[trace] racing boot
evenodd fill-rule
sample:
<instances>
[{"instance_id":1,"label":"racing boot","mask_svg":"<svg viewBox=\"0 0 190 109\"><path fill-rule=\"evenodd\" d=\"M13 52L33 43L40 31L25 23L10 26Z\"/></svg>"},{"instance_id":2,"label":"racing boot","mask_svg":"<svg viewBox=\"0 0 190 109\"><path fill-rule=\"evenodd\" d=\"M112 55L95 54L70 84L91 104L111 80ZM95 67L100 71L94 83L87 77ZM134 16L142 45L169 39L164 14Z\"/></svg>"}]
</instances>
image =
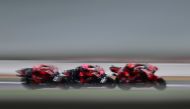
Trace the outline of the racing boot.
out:
<instances>
[{"instance_id":1,"label":"racing boot","mask_svg":"<svg viewBox=\"0 0 190 109\"><path fill-rule=\"evenodd\" d=\"M55 75L53 79L53 82L60 82L61 81L63 76L65 75L61 73L59 73Z\"/></svg>"}]
</instances>

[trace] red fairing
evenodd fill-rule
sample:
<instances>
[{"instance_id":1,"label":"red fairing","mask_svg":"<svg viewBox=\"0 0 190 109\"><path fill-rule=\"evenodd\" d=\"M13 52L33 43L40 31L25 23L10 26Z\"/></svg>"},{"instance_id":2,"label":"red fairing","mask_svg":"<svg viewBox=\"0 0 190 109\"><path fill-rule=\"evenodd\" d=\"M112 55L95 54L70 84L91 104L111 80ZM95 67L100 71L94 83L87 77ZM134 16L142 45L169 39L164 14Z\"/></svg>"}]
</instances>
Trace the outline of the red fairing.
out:
<instances>
[{"instance_id":1,"label":"red fairing","mask_svg":"<svg viewBox=\"0 0 190 109\"><path fill-rule=\"evenodd\" d=\"M58 68L52 65L51 65L39 64L41 65L37 65L33 67L34 72L35 71L39 71L42 75L45 74L53 75L54 73L58 72Z\"/></svg>"},{"instance_id":2,"label":"red fairing","mask_svg":"<svg viewBox=\"0 0 190 109\"><path fill-rule=\"evenodd\" d=\"M118 79L124 78L128 78L130 80L134 80L135 78L140 76L140 71L142 71L147 75L148 79L148 80L153 81L158 79L158 77L151 72L158 70L156 69L159 69L155 66L151 65L147 65L147 69L144 68L145 64L138 64L130 63L128 64L124 67L119 67L111 66L110 69L111 71L117 74ZM137 69L135 71L135 67L136 68L141 68L137 70Z\"/></svg>"},{"instance_id":3,"label":"red fairing","mask_svg":"<svg viewBox=\"0 0 190 109\"><path fill-rule=\"evenodd\" d=\"M33 67L32 79L33 79L36 84L42 83L42 82L50 79L50 78L53 74L58 72L58 68L54 66L50 65L40 64L41 65L37 65Z\"/></svg>"},{"instance_id":4,"label":"red fairing","mask_svg":"<svg viewBox=\"0 0 190 109\"><path fill-rule=\"evenodd\" d=\"M70 77L71 76L69 72L68 71L64 71L66 72L63 72L65 77Z\"/></svg>"},{"instance_id":5,"label":"red fairing","mask_svg":"<svg viewBox=\"0 0 190 109\"><path fill-rule=\"evenodd\" d=\"M150 71L145 69L142 69L143 72L147 74L145 75L147 75L149 80L152 81L157 80L159 78Z\"/></svg>"},{"instance_id":6,"label":"red fairing","mask_svg":"<svg viewBox=\"0 0 190 109\"><path fill-rule=\"evenodd\" d=\"M129 79L129 72L127 71L123 72L118 72L118 78L128 77Z\"/></svg>"},{"instance_id":7,"label":"red fairing","mask_svg":"<svg viewBox=\"0 0 190 109\"><path fill-rule=\"evenodd\" d=\"M93 76L92 72L88 71L90 72L80 72L79 75L81 77L85 76L86 77L92 77Z\"/></svg>"},{"instance_id":8,"label":"red fairing","mask_svg":"<svg viewBox=\"0 0 190 109\"><path fill-rule=\"evenodd\" d=\"M110 69L112 72L117 73L118 73L121 68L122 67L111 66Z\"/></svg>"}]
</instances>

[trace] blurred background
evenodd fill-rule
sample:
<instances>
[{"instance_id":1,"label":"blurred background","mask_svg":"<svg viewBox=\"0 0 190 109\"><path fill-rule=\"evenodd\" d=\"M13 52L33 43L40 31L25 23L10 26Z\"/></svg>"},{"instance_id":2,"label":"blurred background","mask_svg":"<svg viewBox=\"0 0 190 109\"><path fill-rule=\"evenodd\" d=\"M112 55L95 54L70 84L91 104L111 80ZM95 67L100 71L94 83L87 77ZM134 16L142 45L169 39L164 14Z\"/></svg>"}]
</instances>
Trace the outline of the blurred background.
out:
<instances>
[{"instance_id":1,"label":"blurred background","mask_svg":"<svg viewBox=\"0 0 190 109\"><path fill-rule=\"evenodd\" d=\"M119 62L129 60L142 61L146 60L155 62L159 61L166 62L190 62L190 42L189 44L190 36L190 13L189 15L190 7L190 0L15 0L0 0L0 59L6 60L28 59L55 59L59 60L74 59L90 60L95 61L110 60L114 61L119 60Z\"/></svg>"},{"instance_id":2,"label":"blurred background","mask_svg":"<svg viewBox=\"0 0 190 109\"><path fill-rule=\"evenodd\" d=\"M96 109L107 108L111 109L122 108L143 108L166 109L170 108L175 109L189 109L190 93L189 94L190 84L190 36L190 0L0 0L0 102L0 106L4 108L32 109L37 108L46 108L44 109L56 108L63 109L61 108L78 109L83 108ZM158 76L162 76L167 82L168 88L163 91L158 91L153 88L134 88L129 91L124 91L117 88L112 90L104 88L91 88L63 90L56 88L50 88L33 90L29 90L23 87L20 82L20 78L16 77L16 70L27 67L32 67L33 65L43 63L57 65L61 71L73 68L83 63L97 64L103 66L108 74L110 74L108 67L112 65L124 66L125 62L133 62L152 63L159 67Z\"/></svg>"}]
</instances>

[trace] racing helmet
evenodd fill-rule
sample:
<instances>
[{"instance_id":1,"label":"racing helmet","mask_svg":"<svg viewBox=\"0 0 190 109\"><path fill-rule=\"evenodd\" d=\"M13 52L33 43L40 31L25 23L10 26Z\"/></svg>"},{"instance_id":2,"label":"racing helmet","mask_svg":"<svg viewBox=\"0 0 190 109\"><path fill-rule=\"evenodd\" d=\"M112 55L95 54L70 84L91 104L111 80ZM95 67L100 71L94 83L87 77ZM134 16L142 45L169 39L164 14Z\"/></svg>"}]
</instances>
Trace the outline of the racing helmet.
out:
<instances>
[{"instance_id":1,"label":"racing helmet","mask_svg":"<svg viewBox=\"0 0 190 109\"><path fill-rule=\"evenodd\" d=\"M95 71L95 67L92 65L86 64L84 64L81 66L83 71Z\"/></svg>"},{"instance_id":2,"label":"racing helmet","mask_svg":"<svg viewBox=\"0 0 190 109\"><path fill-rule=\"evenodd\" d=\"M89 65L88 64L84 64L80 66L83 67L81 68L88 69Z\"/></svg>"},{"instance_id":3,"label":"racing helmet","mask_svg":"<svg viewBox=\"0 0 190 109\"><path fill-rule=\"evenodd\" d=\"M129 68L130 68L130 69L135 67L135 63L130 63L126 64L126 67Z\"/></svg>"},{"instance_id":4,"label":"racing helmet","mask_svg":"<svg viewBox=\"0 0 190 109\"><path fill-rule=\"evenodd\" d=\"M148 70L152 71L154 74L158 69L158 67L153 65L148 65Z\"/></svg>"}]
</instances>

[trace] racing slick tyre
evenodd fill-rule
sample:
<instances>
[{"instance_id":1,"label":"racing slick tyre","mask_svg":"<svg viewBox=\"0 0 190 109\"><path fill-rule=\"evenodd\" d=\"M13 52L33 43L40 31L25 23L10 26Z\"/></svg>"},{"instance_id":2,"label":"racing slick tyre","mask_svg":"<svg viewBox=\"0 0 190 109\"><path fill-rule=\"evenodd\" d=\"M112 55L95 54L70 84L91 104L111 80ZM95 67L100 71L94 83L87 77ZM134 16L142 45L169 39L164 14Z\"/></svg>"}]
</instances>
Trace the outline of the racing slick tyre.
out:
<instances>
[{"instance_id":1,"label":"racing slick tyre","mask_svg":"<svg viewBox=\"0 0 190 109\"><path fill-rule=\"evenodd\" d=\"M31 78L23 77L22 77L21 80L23 86L28 89L37 89L38 87L35 83L34 85L32 81Z\"/></svg>"},{"instance_id":2,"label":"racing slick tyre","mask_svg":"<svg viewBox=\"0 0 190 109\"><path fill-rule=\"evenodd\" d=\"M123 79L125 80L119 80L118 85L119 88L125 90L129 90L131 88L131 84L126 80L128 79Z\"/></svg>"},{"instance_id":3,"label":"racing slick tyre","mask_svg":"<svg viewBox=\"0 0 190 109\"><path fill-rule=\"evenodd\" d=\"M82 84L78 81L74 81L70 83L69 83L72 88L76 89L80 89L81 88L83 84Z\"/></svg>"},{"instance_id":4,"label":"racing slick tyre","mask_svg":"<svg viewBox=\"0 0 190 109\"><path fill-rule=\"evenodd\" d=\"M166 81L162 78L158 78L155 83L155 86L154 87L159 90L163 90L166 89Z\"/></svg>"},{"instance_id":5,"label":"racing slick tyre","mask_svg":"<svg viewBox=\"0 0 190 109\"><path fill-rule=\"evenodd\" d=\"M64 78L61 82L61 84L60 82L58 86L60 87L58 88L65 89L69 89L70 87L69 82L65 79Z\"/></svg>"},{"instance_id":6,"label":"racing slick tyre","mask_svg":"<svg viewBox=\"0 0 190 109\"><path fill-rule=\"evenodd\" d=\"M83 86L80 84L72 84L72 86L71 84L72 88L77 89L79 89Z\"/></svg>"},{"instance_id":7,"label":"racing slick tyre","mask_svg":"<svg viewBox=\"0 0 190 109\"><path fill-rule=\"evenodd\" d=\"M37 85L33 83L32 78L32 69L30 68L26 68L25 71L26 75L23 77L21 77L21 81L23 86L28 89L36 89L37 87Z\"/></svg>"},{"instance_id":8,"label":"racing slick tyre","mask_svg":"<svg viewBox=\"0 0 190 109\"><path fill-rule=\"evenodd\" d=\"M120 89L125 90L129 90L131 88L130 84L126 83L119 83L118 86Z\"/></svg>"},{"instance_id":9,"label":"racing slick tyre","mask_svg":"<svg viewBox=\"0 0 190 109\"><path fill-rule=\"evenodd\" d=\"M31 79L26 77L22 77L21 80L22 84L31 84L32 83Z\"/></svg>"},{"instance_id":10,"label":"racing slick tyre","mask_svg":"<svg viewBox=\"0 0 190 109\"><path fill-rule=\"evenodd\" d=\"M110 89L114 89L116 86L116 85L115 81L111 78L108 77L105 84L105 87Z\"/></svg>"},{"instance_id":11,"label":"racing slick tyre","mask_svg":"<svg viewBox=\"0 0 190 109\"><path fill-rule=\"evenodd\" d=\"M64 89L65 89L65 90L70 88L69 84L65 83L60 83L59 86L59 88Z\"/></svg>"}]
</instances>

